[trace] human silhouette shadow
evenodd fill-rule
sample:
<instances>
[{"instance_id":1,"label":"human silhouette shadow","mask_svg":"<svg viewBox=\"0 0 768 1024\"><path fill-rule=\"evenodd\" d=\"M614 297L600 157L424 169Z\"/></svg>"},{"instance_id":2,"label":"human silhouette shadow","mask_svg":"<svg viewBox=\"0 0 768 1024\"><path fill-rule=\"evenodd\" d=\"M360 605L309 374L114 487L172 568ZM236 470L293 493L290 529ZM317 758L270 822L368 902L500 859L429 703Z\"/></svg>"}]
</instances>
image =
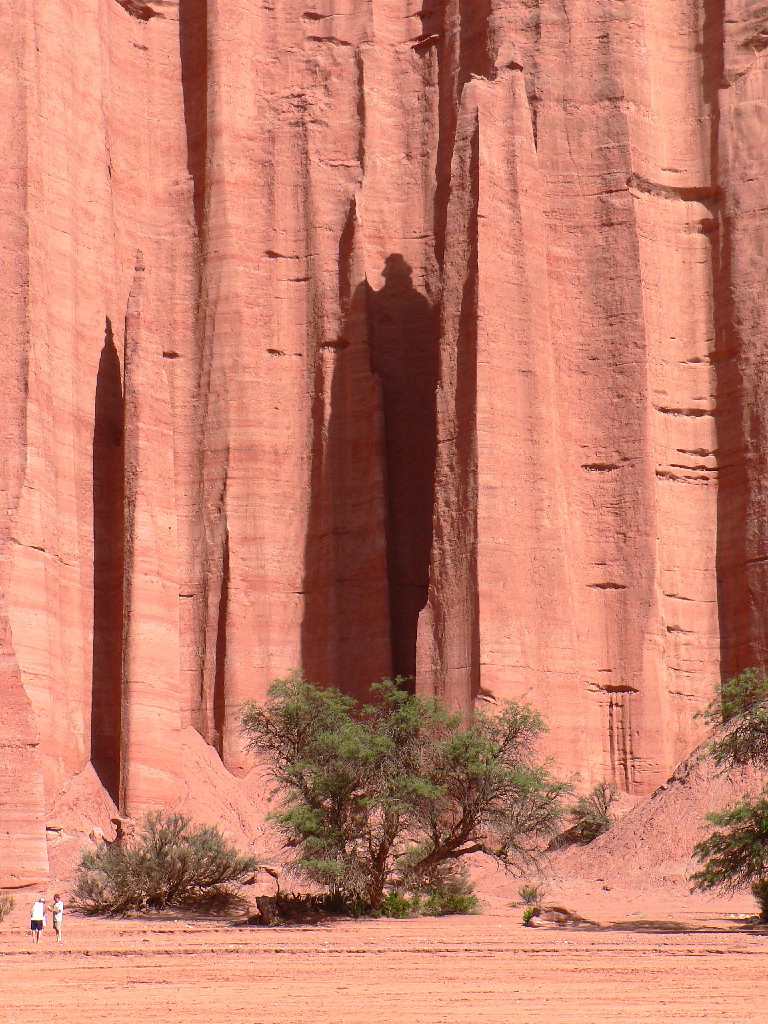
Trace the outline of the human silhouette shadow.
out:
<instances>
[{"instance_id":1,"label":"human silhouette shadow","mask_svg":"<svg viewBox=\"0 0 768 1024\"><path fill-rule=\"evenodd\" d=\"M436 421L436 391L439 369L438 329L436 312L429 300L414 287L411 268L401 254L388 255L383 270L384 285L379 291L368 288L368 338L371 368L381 382L384 426L387 521L387 553L393 674L411 677L415 676L418 615L427 602L432 537L437 426Z\"/></svg>"}]
</instances>

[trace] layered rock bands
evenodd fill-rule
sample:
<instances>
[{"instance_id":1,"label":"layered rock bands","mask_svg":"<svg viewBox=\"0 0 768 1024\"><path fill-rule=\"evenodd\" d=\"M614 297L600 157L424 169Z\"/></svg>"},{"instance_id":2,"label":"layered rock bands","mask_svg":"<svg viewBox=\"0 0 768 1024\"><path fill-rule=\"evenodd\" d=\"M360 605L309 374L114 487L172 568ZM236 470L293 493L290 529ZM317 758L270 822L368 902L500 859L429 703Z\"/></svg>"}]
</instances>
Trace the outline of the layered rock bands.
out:
<instances>
[{"instance_id":1,"label":"layered rock bands","mask_svg":"<svg viewBox=\"0 0 768 1024\"><path fill-rule=\"evenodd\" d=\"M767 567L765 365L768 228L768 14L762 0L20 0L0 6L0 252L0 373L0 875L20 881L46 873L45 810L88 763L125 814L172 802L189 782L179 750L199 741L235 776L248 770L238 723L241 705L291 668L359 695L380 676L398 673L463 708L510 698L530 700L547 715L549 753L584 784L606 778L633 792L652 789L701 736L695 715L724 674L765 660Z\"/></svg>"}]
</instances>

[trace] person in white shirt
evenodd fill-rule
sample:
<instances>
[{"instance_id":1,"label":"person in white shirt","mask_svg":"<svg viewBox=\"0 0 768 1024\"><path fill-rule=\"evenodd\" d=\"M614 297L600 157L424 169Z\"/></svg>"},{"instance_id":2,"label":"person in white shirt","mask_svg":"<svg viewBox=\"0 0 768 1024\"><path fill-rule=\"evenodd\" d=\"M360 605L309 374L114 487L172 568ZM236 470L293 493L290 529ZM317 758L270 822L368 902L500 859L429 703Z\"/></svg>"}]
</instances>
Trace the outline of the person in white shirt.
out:
<instances>
[{"instance_id":1,"label":"person in white shirt","mask_svg":"<svg viewBox=\"0 0 768 1024\"><path fill-rule=\"evenodd\" d=\"M52 920L57 942L62 942L62 932L64 905L62 900L59 894L55 894L53 903L50 909L52 913Z\"/></svg>"},{"instance_id":2,"label":"person in white shirt","mask_svg":"<svg viewBox=\"0 0 768 1024\"><path fill-rule=\"evenodd\" d=\"M41 893L31 907L31 932L34 944L39 943L40 935L45 926L46 920L46 914L45 897Z\"/></svg>"}]
</instances>

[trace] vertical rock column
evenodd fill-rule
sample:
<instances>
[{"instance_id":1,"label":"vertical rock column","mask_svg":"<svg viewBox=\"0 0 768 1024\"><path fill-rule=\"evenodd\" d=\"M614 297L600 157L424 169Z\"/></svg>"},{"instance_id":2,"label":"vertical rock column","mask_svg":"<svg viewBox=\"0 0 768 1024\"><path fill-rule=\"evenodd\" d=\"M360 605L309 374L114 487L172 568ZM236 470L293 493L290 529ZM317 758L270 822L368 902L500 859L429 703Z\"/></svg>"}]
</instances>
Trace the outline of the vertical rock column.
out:
<instances>
[{"instance_id":1,"label":"vertical rock column","mask_svg":"<svg viewBox=\"0 0 768 1024\"><path fill-rule=\"evenodd\" d=\"M177 746L181 726L178 635L177 526L174 497L172 418L160 344L146 332L142 317L146 273L143 258L139 251L126 315L124 388L125 404L125 538L121 766L120 805L122 812L136 817L150 808L168 804L184 781L178 777Z\"/></svg>"},{"instance_id":2,"label":"vertical rock column","mask_svg":"<svg viewBox=\"0 0 768 1024\"><path fill-rule=\"evenodd\" d=\"M3 399L0 411L0 886L27 884L47 876L48 868L45 834L43 777L39 757L39 734L30 702L22 685L9 620L8 608L14 526L25 465L26 380L28 353L28 243L26 219L27 193L27 115L23 79L18 71L25 58L25 3L19 8L6 6L0 12L0 101L5 114L0 123L0 142L4 156L4 170L0 191L0 251L3 268L0 285L3 316L0 325L0 373L3 383Z\"/></svg>"},{"instance_id":3,"label":"vertical rock column","mask_svg":"<svg viewBox=\"0 0 768 1024\"><path fill-rule=\"evenodd\" d=\"M711 29L704 5L690 0L676 0L664 6L636 4L636 16L617 29L616 44L628 104L629 154L632 172L627 181L636 228L643 307L647 377L647 470L653 493L655 587L647 621L642 685L634 704L637 753L651 766L675 764L687 753L698 731L693 714L713 693L719 674L719 636L715 568L718 472L715 409L714 255L718 246L718 190L712 154L716 151L717 113L709 98L719 79L720 46Z\"/></svg>"},{"instance_id":4,"label":"vertical rock column","mask_svg":"<svg viewBox=\"0 0 768 1024\"><path fill-rule=\"evenodd\" d=\"M719 123L719 143L715 157L722 196L716 253L717 285L717 346L716 351L719 488L717 577L724 679L751 665L765 665L768 660L768 487L768 425L766 421L766 393L768 389L768 306L765 295L768 245L768 25L764 6L739 0L712 0L705 4L714 38L721 50L719 68L715 69L712 100Z\"/></svg>"},{"instance_id":5,"label":"vertical rock column","mask_svg":"<svg viewBox=\"0 0 768 1024\"><path fill-rule=\"evenodd\" d=\"M429 601L420 618L417 651L417 685L419 690L435 693L468 712L479 687L479 621L477 579L477 428L476 417L478 269L479 133L477 98L479 82L466 87L457 123L451 176L452 200L448 207L442 316L440 385L437 404L437 449L435 483L435 531L432 554Z\"/></svg>"}]
</instances>

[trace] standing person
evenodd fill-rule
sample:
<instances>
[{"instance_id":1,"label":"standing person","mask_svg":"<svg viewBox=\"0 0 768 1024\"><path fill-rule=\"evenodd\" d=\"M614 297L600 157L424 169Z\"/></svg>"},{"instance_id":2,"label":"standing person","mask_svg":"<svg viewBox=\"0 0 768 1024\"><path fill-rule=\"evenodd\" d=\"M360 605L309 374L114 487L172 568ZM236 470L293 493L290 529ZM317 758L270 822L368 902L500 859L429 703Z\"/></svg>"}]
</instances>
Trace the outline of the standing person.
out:
<instances>
[{"instance_id":1,"label":"standing person","mask_svg":"<svg viewBox=\"0 0 768 1024\"><path fill-rule=\"evenodd\" d=\"M50 909L52 913L52 920L57 942L62 942L62 933L64 904L59 894L55 894L53 903Z\"/></svg>"},{"instance_id":2,"label":"standing person","mask_svg":"<svg viewBox=\"0 0 768 1024\"><path fill-rule=\"evenodd\" d=\"M39 944L40 935L46 923L46 912L45 897L41 893L31 907L31 932L34 944Z\"/></svg>"}]
</instances>

